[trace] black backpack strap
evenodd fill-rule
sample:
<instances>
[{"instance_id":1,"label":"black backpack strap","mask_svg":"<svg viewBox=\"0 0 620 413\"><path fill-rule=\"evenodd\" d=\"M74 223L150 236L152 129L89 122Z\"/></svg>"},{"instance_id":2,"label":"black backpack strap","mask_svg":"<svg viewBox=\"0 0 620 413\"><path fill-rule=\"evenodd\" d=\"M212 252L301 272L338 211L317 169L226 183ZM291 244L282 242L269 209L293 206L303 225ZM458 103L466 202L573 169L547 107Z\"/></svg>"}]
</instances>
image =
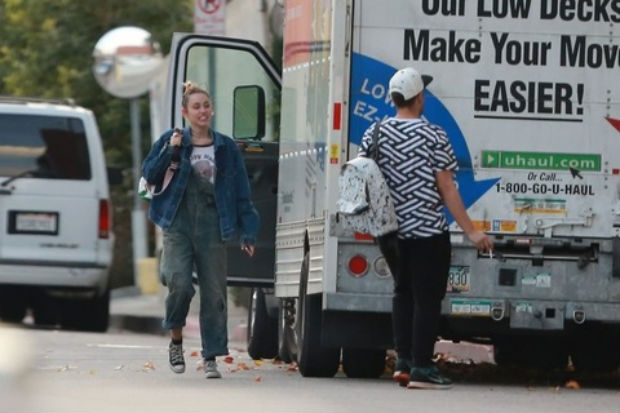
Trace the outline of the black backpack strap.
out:
<instances>
[{"instance_id":1,"label":"black backpack strap","mask_svg":"<svg viewBox=\"0 0 620 413\"><path fill-rule=\"evenodd\" d=\"M373 130L372 137L371 145L370 145L368 153L369 157L373 159L375 162L378 160L379 154L379 134L380 130L381 122L377 121Z\"/></svg>"}]
</instances>

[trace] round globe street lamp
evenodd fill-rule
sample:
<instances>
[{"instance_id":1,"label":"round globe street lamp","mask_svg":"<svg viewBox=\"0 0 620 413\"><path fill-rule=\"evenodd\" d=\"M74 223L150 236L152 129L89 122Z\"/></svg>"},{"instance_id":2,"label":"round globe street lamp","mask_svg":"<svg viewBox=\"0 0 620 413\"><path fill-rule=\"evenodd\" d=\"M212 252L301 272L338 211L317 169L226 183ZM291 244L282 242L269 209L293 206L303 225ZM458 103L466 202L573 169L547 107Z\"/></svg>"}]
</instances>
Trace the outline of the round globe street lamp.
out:
<instances>
[{"instance_id":1,"label":"round globe street lamp","mask_svg":"<svg viewBox=\"0 0 620 413\"><path fill-rule=\"evenodd\" d=\"M142 28L131 26L123 26L111 30L104 34L95 45L93 55L94 61L92 69L96 80L103 89L115 97L130 99L130 112L133 166L134 205L132 213L132 226L134 273L134 284L137 285L138 267L138 260L147 256L147 241L146 218L138 192L138 185L141 175L141 164L142 160L141 147L139 97L147 92L152 79L163 60L159 45L152 37L150 33Z\"/></svg>"}]
</instances>

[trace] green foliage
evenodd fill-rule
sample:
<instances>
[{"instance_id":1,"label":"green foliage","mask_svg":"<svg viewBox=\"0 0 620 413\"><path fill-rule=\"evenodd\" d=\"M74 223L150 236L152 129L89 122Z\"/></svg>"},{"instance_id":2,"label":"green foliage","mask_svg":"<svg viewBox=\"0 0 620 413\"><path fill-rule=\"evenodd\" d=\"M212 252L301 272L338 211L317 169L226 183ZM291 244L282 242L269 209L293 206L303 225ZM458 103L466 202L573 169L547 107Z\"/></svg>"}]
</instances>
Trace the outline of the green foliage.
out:
<instances>
[{"instance_id":1,"label":"green foliage","mask_svg":"<svg viewBox=\"0 0 620 413\"><path fill-rule=\"evenodd\" d=\"M129 101L110 96L97 84L92 73L92 54L95 44L103 34L116 27L128 25L141 27L149 31L160 44L164 55L169 51L172 32L177 31L191 31L193 22L193 0L145 0L139 1L117 0L0 0L0 95L46 98L73 98L78 105L92 109L97 117L108 164L120 167L127 171L127 178L123 188L115 188L113 192L117 238L115 255L121 257L128 252L131 240L119 235L124 233L121 228L132 227L128 222L133 196L131 168L132 164L129 113ZM141 101L142 138L148 142L150 136L148 103L144 97ZM116 264L123 270L133 271L131 263ZM151 146L146 141L144 147Z\"/></svg>"}]
</instances>

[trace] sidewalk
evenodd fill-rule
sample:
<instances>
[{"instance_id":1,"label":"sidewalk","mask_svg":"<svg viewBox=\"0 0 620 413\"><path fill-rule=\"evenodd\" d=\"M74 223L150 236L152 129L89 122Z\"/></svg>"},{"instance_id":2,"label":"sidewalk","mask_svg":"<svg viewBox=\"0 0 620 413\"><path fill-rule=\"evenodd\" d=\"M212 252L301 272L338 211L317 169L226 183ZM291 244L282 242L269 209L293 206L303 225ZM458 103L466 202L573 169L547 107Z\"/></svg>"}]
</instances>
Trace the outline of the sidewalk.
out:
<instances>
[{"instance_id":1,"label":"sidewalk","mask_svg":"<svg viewBox=\"0 0 620 413\"><path fill-rule=\"evenodd\" d=\"M110 328L126 330L141 333L167 335L167 331L163 330L161 326L164 310L165 297L166 293L164 289L160 288L157 294L141 294L139 287L126 287L112 290L110 305ZM228 301L228 321L229 341L245 348L246 344L247 312L245 308L235 306L229 294ZM197 292L190 305L190 309L183 332L186 337L200 338L199 322L199 310L200 300Z\"/></svg>"}]
</instances>

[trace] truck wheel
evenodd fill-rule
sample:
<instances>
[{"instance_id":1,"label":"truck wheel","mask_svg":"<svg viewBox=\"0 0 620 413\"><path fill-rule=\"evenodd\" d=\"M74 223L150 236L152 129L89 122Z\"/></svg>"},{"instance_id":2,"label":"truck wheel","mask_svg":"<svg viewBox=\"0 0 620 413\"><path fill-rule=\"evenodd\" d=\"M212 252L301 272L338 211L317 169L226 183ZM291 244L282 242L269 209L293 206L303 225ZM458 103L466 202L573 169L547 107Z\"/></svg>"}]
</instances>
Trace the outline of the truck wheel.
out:
<instances>
[{"instance_id":1,"label":"truck wheel","mask_svg":"<svg viewBox=\"0 0 620 413\"><path fill-rule=\"evenodd\" d=\"M286 363L291 363L296 357L297 352L295 330L292 325L294 317L294 300L290 299L282 299L279 301L278 316L278 356L280 360Z\"/></svg>"},{"instance_id":2,"label":"truck wheel","mask_svg":"<svg viewBox=\"0 0 620 413\"><path fill-rule=\"evenodd\" d=\"M493 342L495 363L500 366L513 365L545 369L562 369L567 367L568 361L568 349L566 344L563 339L552 337L526 336L503 336L501 337L496 337Z\"/></svg>"},{"instance_id":3,"label":"truck wheel","mask_svg":"<svg viewBox=\"0 0 620 413\"><path fill-rule=\"evenodd\" d=\"M322 311L322 299L321 294L307 295L307 287L309 267L309 253L306 252L302 265L300 281L299 305L296 322L298 342L298 349L297 360L300 373L305 377L333 377L338 370L340 358L340 348L326 348L321 345Z\"/></svg>"},{"instance_id":4,"label":"truck wheel","mask_svg":"<svg viewBox=\"0 0 620 413\"><path fill-rule=\"evenodd\" d=\"M617 370L620 366L620 330L590 328L588 331L581 331L573 337L571 345L571 359L576 370L602 372Z\"/></svg>"},{"instance_id":5,"label":"truck wheel","mask_svg":"<svg viewBox=\"0 0 620 413\"><path fill-rule=\"evenodd\" d=\"M247 341L248 353L252 359L273 358L278 354L278 332L277 319L272 319L268 314L264 292L261 288L254 288L250 297L250 302L248 308Z\"/></svg>"},{"instance_id":6,"label":"truck wheel","mask_svg":"<svg viewBox=\"0 0 620 413\"><path fill-rule=\"evenodd\" d=\"M386 354L385 350L348 348L343 348L342 359L343 369L348 378L378 378L385 372L385 358Z\"/></svg>"}]
</instances>

